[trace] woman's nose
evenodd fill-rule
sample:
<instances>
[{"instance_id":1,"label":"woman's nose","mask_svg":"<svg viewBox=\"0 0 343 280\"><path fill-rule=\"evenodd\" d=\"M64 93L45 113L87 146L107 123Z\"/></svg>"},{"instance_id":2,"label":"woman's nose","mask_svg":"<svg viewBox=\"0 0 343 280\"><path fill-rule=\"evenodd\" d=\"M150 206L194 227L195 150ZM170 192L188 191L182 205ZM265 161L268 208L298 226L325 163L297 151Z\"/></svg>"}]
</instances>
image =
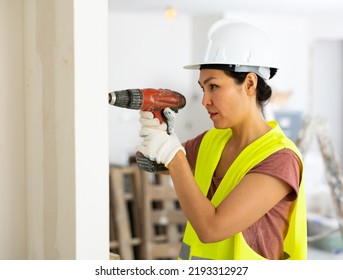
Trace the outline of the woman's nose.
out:
<instances>
[{"instance_id":1,"label":"woman's nose","mask_svg":"<svg viewBox=\"0 0 343 280\"><path fill-rule=\"evenodd\" d=\"M211 100L209 94L204 91L202 101L202 105L206 107L207 106L211 104Z\"/></svg>"}]
</instances>

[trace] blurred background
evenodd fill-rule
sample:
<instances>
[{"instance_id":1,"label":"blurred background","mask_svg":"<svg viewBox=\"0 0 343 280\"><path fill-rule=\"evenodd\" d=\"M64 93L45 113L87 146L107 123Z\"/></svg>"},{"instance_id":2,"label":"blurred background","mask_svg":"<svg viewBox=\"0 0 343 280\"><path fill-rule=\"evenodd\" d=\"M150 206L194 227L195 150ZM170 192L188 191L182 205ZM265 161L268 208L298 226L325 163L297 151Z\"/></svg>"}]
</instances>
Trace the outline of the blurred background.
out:
<instances>
[{"instance_id":1,"label":"blurred background","mask_svg":"<svg viewBox=\"0 0 343 280\"><path fill-rule=\"evenodd\" d=\"M287 1L215 0L211 1L201 0L188 1L174 0L165 1L109 0L109 90L152 87L173 89L186 95L188 105L177 114L176 130L180 139L185 140L195 136L211 127L211 122L201 104L202 92L197 82L199 71L184 70L183 66L200 60L207 43L207 32L212 23L223 18L236 19L254 24L266 31L275 43L278 51L280 66L278 73L270 82L274 95L266 110L266 119L277 119L291 138L301 143L304 153L309 216L309 234L322 233L337 227L336 212L336 196L332 197L331 188L327 181L326 161L331 160L323 155L317 142L317 132L330 138L336 159L342 162L343 156L342 136L343 118L342 110L343 102L343 32L340 27L343 23L343 3L333 0L326 1L314 0ZM136 135L139 130L138 113L133 110L117 109L110 109L110 160L112 164L127 165L128 155L133 154L141 139ZM342 236L337 232L310 243L309 258L342 258ZM307 118L313 118L317 128L306 129L305 135L300 135L302 127ZM326 121L321 128L319 118Z\"/></svg>"}]
</instances>

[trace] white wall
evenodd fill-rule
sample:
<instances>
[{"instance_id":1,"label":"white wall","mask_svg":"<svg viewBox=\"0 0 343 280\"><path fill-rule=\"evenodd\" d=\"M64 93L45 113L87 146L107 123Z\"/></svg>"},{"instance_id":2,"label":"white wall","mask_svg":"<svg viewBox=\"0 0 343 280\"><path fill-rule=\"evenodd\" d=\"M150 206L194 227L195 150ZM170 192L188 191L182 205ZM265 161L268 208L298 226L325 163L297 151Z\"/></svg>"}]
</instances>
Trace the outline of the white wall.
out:
<instances>
[{"instance_id":1,"label":"white wall","mask_svg":"<svg viewBox=\"0 0 343 280\"><path fill-rule=\"evenodd\" d=\"M25 109L24 105L23 80L23 11L21 1L0 1L0 93L0 155L0 176L1 180L0 185L0 259L26 259L26 216L25 211L26 207L25 186L25 161L24 146L25 142L24 123Z\"/></svg>"},{"instance_id":2,"label":"white wall","mask_svg":"<svg viewBox=\"0 0 343 280\"><path fill-rule=\"evenodd\" d=\"M202 101L203 93L198 83L199 77L199 70L186 70L191 72L191 86L192 88L190 101L187 105L186 109L188 113L187 125L189 128L189 134L187 138L192 138L206 130L212 128L213 124L208 115L206 109L202 105ZM208 40L207 39L207 32L211 25L216 21L222 19L222 14L210 14L208 15L204 15L192 16L191 26L192 42L191 46L192 50L191 52L192 54L189 60L183 64L191 64L199 62L203 59L203 55L207 47Z\"/></svg>"},{"instance_id":3,"label":"white wall","mask_svg":"<svg viewBox=\"0 0 343 280\"><path fill-rule=\"evenodd\" d=\"M72 205L76 212L75 238L76 255L72 258L81 259L109 259L109 167L108 163L109 147L108 139L109 135L108 126L108 18L108 0L102 0L74 0L74 30L74 103L73 114L75 118L73 126L74 138L73 144L75 156L75 201ZM68 218L68 210L60 210ZM59 230L64 231L64 226L61 222ZM63 21L63 12L59 18ZM70 120L66 120L61 125L66 124ZM64 221L62 216L60 221ZM63 8L63 2L60 7Z\"/></svg>"},{"instance_id":4,"label":"white wall","mask_svg":"<svg viewBox=\"0 0 343 280\"><path fill-rule=\"evenodd\" d=\"M181 68L190 60L191 50L191 36L190 17L179 15L174 22L170 22L165 18L163 13L130 13L119 13L110 9L109 20L109 91L131 88L166 88L181 92L188 100L191 93L190 88L190 72ZM140 143L139 130L138 111L114 107L109 107L110 121L110 164L127 164L127 155L135 153L136 147ZM176 129L179 133L181 138L188 135L186 124L188 116L185 110L179 110Z\"/></svg>"},{"instance_id":5,"label":"white wall","mask_svg":"<svg viewBox=\"0 0 343 280\"><path fill-rule=\"evenodd\" d=\"M343 135L342 131L343 125L343 116L342 112L343 104L343 83L342 79L343 75L343 38L340 40L324 40L315 42L312 47L313 63L312 62L313 68L312 74L313 80L313 87L311 93L313 101L311 104L311 110L313 115L319 115L326 118L328 122L328 129L339 159L343 163L343 143L342 145Z\"/></svg>"},{"instance_id":6,"label":"white wall","mask_svg":"<svg viewBox=\"0 0 343 280\"><path fill-rule=\"evenodd\" d=\"M108 0L71 1L67 0L44 1L38 0L0 0L0 19L1 61L0 65L1 127L0 134L1 148L0 167L1 177L0 216L1 220L0 239L0 259L108 259L109 255L108 120L108 45L107 36Z\"/></svg>"},{"instance_id":7,"label":"white wall","mask_svg":"<svg viewBox=\"0 0 343 280\"><path fill-rule=\"evenodd\" d=\"M28 259L71 259L75 254L75 211L73 207L75 199L75 189L74 185L75 177L75 161L73 140L74 136L74 112L73 89L74 85L73 52L73 14L72 3L63 3L64 7L57 5L52 1L24 1L24 8L24 61L26 108L26 141L27 191ZM64 13L63 20L60 13ZM55 42L59 42L58 47Z\"/></svg>"}]
</instances>

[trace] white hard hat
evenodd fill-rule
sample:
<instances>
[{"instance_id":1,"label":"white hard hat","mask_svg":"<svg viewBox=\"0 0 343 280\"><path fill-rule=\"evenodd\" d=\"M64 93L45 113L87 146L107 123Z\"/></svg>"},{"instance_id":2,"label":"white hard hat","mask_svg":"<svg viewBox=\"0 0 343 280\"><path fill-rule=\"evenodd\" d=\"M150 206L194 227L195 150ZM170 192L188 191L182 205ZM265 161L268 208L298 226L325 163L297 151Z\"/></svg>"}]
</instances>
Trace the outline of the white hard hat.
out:
<instances>
[{"instance_id":1,"label":"white hard hat","mask_svg":"<svg viewBox=\"0 0 343 280\"><path fill-rule=\"evenodd\" d=\"M220 20L213 24L208 33L208 43L206 52L203 60L199 63L184 66L185 69L200 69L200 66L206 64L229 65L230 69L236 72L254 72L265 79L271 78L278 68L276 53L273 43L264 31L250 24L242 22L229 20ZM274 69L274 71L269 70Z\"/></svg>"}]
</instances>

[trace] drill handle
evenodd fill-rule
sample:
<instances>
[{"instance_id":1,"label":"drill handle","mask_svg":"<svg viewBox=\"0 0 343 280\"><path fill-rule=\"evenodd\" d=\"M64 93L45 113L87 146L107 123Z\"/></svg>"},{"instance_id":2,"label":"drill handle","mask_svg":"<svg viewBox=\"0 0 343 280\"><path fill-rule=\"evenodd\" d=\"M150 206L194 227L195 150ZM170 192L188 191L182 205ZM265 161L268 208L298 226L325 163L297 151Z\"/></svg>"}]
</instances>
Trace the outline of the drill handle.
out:
<instances>
[{"instance_id":1,"label":"drill handle","mask_svg":"<svg viewBox=\"0 0 343 280\"><path fill-rule=\"evenodd\" d=\"M169 122L168 120L163 113L164 109L161 110L153 112L155 118L157 118L160 122L161 124L164 123L167 125L167 130L165 131L169 134L171 133L172 127Z\"/></svg>"}]
</instances>

